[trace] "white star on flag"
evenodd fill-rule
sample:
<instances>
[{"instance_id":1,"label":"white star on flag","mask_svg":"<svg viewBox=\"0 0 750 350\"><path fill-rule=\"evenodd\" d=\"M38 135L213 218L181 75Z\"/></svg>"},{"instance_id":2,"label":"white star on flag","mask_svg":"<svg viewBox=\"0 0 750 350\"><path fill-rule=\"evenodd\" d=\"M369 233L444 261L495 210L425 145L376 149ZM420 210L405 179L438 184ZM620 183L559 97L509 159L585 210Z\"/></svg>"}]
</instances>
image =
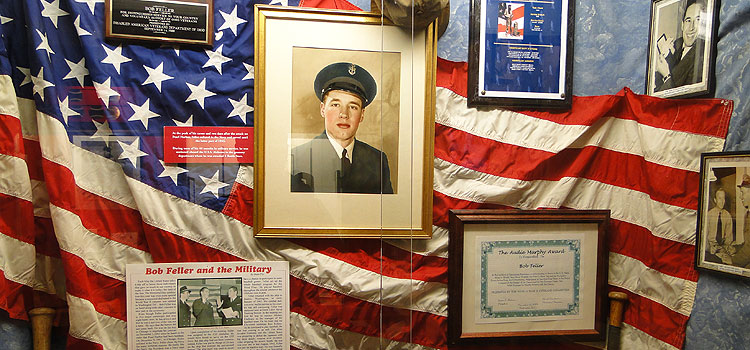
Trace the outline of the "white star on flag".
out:
<instances>
[{"instance_id":1,"label":"white star on flag","mask_svg":"<svg viewBox=\"0 0 750 350\"><path fill-rule=\"evenodd\" d=\"M44 89L55 85L45 80L43 73L44 67L40 67L40 69L37 75L31 77L33 85L33 93L39 95L41 100L44 101Z\"/></svg>"},{"instance_id":2,"label":"white star on flag","mask_svg":"<svg viewBox=\"0 0 750 350\"><path fill-rule=\"evenodd\" d=\"M215 174L210 178L198 175L205 184L204 189L199 193L201 194L209 192L213 194L217 198L219 197L218 190L229 185L218 180L219 171L217 170Z\"/></svg>"},{"instance_id":3,"label":"white star on flag","mask_svg":"<svg viewBox=\"0 0 750 350\"><path fill-rule=\"evenodd\" d=\"M254 66L243 62L243 64L248 73L244 76L242 80L248 80L253 79L254 81Z\"/></svg>"},{"instance_id":4,"label":"white star on flag","mask_svg":"<svg viewBox=\"0 0 750 350\"><path fill-rule=\"evenodd\" d=\"M134 167L138 167L136 163L139 157L142 157L148 155L147 153L143 152L139 149L139 140L140 140L137 136L132 143L128 144L118 139L117 141L121 148L122 148L122 152L118 158L119 159L128 159Z\"/></svg>"},{"instance_id":5,"label":"white star on flag","mask_svg":"<svg viewBox=\"0 0 750 350\"><path fill-rule=\"evenodd\" d=\"M191 92L185 102L193 101L194 100L198 102L201 108L205 108L204 105L204 101L206 97L210 97L216 95L216 94L206 89L206 78L202 78L204 79L197 85L193 85L186 82L187 87L191 90Z\"/></svg>"},{"instance_id":6,"label":"white star on flag","mask_svg":"<svg viewBox=\"0 0 750 350\"><path fill-rule=\"evenodd\" d=\"M57 28L58 17L68 15L68 13L61 9L60 10L59 0L53 0L50 4L43 0L40 0L44 10L41 11L41 15L50 19L55 27Z\"/></svg>"},{"instance_id":7,"label":"white star on flag","mask_svg":"<svg viewBox=\"0 0 750 350\"><path fill-rule=\"evenodd\" d=\"M274 0L268 5L272 5L279 4L283 6L288 6L288 0Z\"/></svg>"},{"instance_id":8,"label":"white star on flag","mask_svg":"<svg viewBox=\"0 0 750 350\"><path fill-rule=\"evenodd\" d=\"M182 122L176 119L173 119L173 123L174 122L176 126L184 127L189 126L193 126L193 115L189 115L191 116L184 122Z\"/></svg>"},{"instance_id":9,"label":"white star on flag","mask_svg":"<svg viewBox=\"0 0 750 350\"><path fill-rule=\"evenodd\" d=\"M148 129L148 123L149 119L159 117L159 114L154 113L150 109L150 99L147 98L145 102L141 106L131 103L127 102L134 111L134 114L127 121L140 121L143 125L145 129Z\"/></svg>"},{"instance_id":10,"label":"white star on flag","mask_svg":"<svg viewBox=\"0 0 750 350\"><path fill-rule=\"evenodd\" d=\"M108 77L105 82L101 83L97 83L96 81L92 81L98 96L103 102L108 109L109 107L110 97L115 96L119 96L121 95L110 87L111 81L111 77Z\"/></svg>"},{"instance_id":11,"label":"white star on flag","mask_svg":"<svg viewBox=\"0 0 750 350\"><path fill-rule=\"evenodd\" d=\"M115 68L119 75L120 73L120 64L128 62L132 60L122 54L122 47L118 45L114 50L109 49L106 45L102 44L102 46L106 53L106 57L100 62L110 64L112 64Z\"/></svg>"},{"instance_id":12,"label":"white star on flag","mask_svg":"<svg viewBox=\"0 0 750 350\"><path fill-rule=\"evenodd\" d=\"M104 143L109 142L111 137L113 134L106 120L102 123L92 120L97 130L91 137L93 139L100 138Z\"/></svg>"},{"instance_id":13,"label":"white star on flag","mask_svg":"<svg viewBox=\"0 0 750 350\"><path fill-rule=\"evenodd\" d=\"M24 78L20 84L18 85L21 86L22 86L31 82L31 77L30 70L29 68L19 67L15 67L24 74Z\"/></svg>"},{"instance_id":14,"label":"white star on flag","mask_svg":"<svg viewBox=\"0 0 750 350\"><path fill-rule=\"evenodd\" d=\"M232 31L235 36L237 35L237 29L238 25L242 24L247 22L247 21L237 16L237 6L236 4L231 13L228 14L222 11L219 11L225 22L218 28L218 32L228 28Z\"/></svg>"},{"instance_id":15,"label":"white star on flag","mask_svg":"<svg viewBox=\"0 0 750 350\"><path fill-rule=\"evenodd\" d=\"M85 65L85 58L82 57L78 63L75 63L66 59L65 60L70 69L70 72L66 74L63 78L63 80L68 79L74 79L78 80L80 86L84 86L84 77L89 74L89 72Z\"/></svg>"},{"instance_id":16,"label":"white star on flag","mask_svg":"<svg viewBox=\"0 0 750 350\"><path fill-rule=\"evenodd\" d=\"M145 86L150 83L152 83L156 86L158 91L161 92L161 84L163 81L173 79L173 77L163 73L163 61L155 68L151 68L144 65L144 67L148 74L148 78L141 84Z\"/></svg>"},{"instance_id":17,"label":"white star on flag","mask_svg":"<svg viewBox=\"0 0 750 350\"><path fill-rule=\"evenodd\" d=\"M54 54L55 53L51 48L49 44L47 36L38 29L36 29L36 31L40 37L41 41L39 45L36 48L36 50L45 50L47 53L48 59L50 58L50 54Z\"/></svg>"},{"instance_id":18,"label":"white star on flag","mask_svg":"<svg viewBox=\"0 0 750 350\"><path fill-rule=\"evenodd\" d=\"M231 59L226 57L222 53L223 48L223 44L216 49L216 51L206 50L205 51L209 58L203 66L203 69L207 67L212 66L218 70L219 74L222 74L222 70L221 65L224 63L231 61Z\"/></svg>"},{"instance_id":19,"label":"white star on flag","mask_svg":"<svg viewBox=\"0 0 750 350\"><path fill-rule=\"evenodd\" d=\"M80 115L79 113L69 107L69 97L67 96L66 95L65 99L60 101L58 97L60 111L64 121L65 125L68 125L68 120L70 116L75 116Z\"/></svg>"},{"instance_id":20,"label":"white star on flag","mask_svg":"<svg viewBox=\"0 0 750 350\"><path fill-rule=\"evenodd\" d=\"M80 16L77 16L75 22L74 20L74 25L78 34L79 37L90 35L92 35L92 34L84 29L83 28L80 24Z\"/></svg>"},{"instance_id":21,"label":"white star on flag","mask_svg":"<svg viewBox=\"0 0 750 350\"><path fill-rule=\"evenodd\" d=\"M95 7L97 3L102 3L105 1L101 0L74 0L78 3L85 3L88 7L90 10L92 15L96 14L95 13Z\"/></svg>"},{"instance_id":22,"label":"white star on flag","mask_svg":"<svg viewBox=\"0 0 750 350\"><path fill-rule=\"evenodd\" d=\"M235 101L230 98L229 101L233 107L233 109L226 118L230 118L236 116L240 117L245 124L246 122L247 114L254 111L254 108L247 103L248 94L246 93L239 101Z\"/></svg>"},{"instance_id":23,"label":"white star on flag","mask_svg":"<svg viewBox=\"0 0 750 350\"><path fill-rule=\"evenodd\" d=\"M0 15L0 24L5 24L12 21L13 19L14 18L5 17Z\"/></svg>"},{"instance_id":24,"label":"white star on flag","mask_svg":"<svg viewBox=\"0 0 750 350\"><path fill-rule=\"evenodd\" d=\"M168 177L172 180L175 185L177 185L177 179L178 175L184 173L188 172L188 170L182 168L177 166L170 166L165 164L162 160L158 160L164 169L157 177Z\"/></svg>"}]
</instances>

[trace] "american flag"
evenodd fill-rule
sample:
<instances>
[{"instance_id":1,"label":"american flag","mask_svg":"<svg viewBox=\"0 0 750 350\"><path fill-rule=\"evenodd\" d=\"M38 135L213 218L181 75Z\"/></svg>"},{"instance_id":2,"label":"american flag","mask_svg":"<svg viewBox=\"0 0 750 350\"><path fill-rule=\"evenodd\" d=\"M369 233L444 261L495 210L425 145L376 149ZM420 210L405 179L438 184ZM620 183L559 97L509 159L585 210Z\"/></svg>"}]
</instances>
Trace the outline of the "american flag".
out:
<instances>
[{"instance_id":1,"label":"american flag","mask_svg":"<svg viewBox=\"0 0 750 350\"><path fill-rule=\"evenodd\" d=\"M34 306L67 305L69 322L68 349L126 349L125 264L134 263L197 261L282 260L290 261L292 346L301 349L446 349L448 209L485 207L610 209L612 213L609 283L630 295L623 333L624 349L681 349L687 320L691 312L697 278L693 263L700 152L722 150L732 108L731 100L666 100L637 95L626 89L616 95L574 98L572 110L562 112L479 110L466 107L466 63L439 60L434 167L434 223L432 240L372 240L256 239L252 237L253 167L245 164L163 164L162 135L163 126L253 126L253 2L215 0L215 45L206 49L104 42L102 0L0 0L2 39L0 50L0 280L0 306L14 318L27 319L26 311ZM351 8L350 4L337 0L326 6Z\"/></svg>"}]
</instances>

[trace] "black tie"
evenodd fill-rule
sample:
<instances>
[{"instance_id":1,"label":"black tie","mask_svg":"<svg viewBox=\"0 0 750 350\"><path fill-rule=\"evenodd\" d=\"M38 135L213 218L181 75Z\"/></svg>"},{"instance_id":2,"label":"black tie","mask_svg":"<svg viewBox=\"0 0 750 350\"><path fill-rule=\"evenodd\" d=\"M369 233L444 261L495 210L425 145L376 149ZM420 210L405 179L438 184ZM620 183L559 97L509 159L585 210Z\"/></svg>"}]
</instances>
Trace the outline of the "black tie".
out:
<instances>
[{"instance_id":1,"label":"black tie","mask_svg":"<svg viewBox=\"0 0 750 350\"><path fill-rule=\"evenodd\" d=\"M724 241L721 222L721 212L719 211L718 219L717 221L716 236L717 244L722 245L723 245Z\"/></svg>"},{"instance_id":2,"label":"black tie","mask_svg":"<svg viewBox=\"0 0 750 350\"><path fill-rule=\"evenodd\" d=\"M347 157L347 149L344 149L342 153L341 163L342 175L342 176L346 176L348 173L351 166L351 162L350 161Z\"/></svg>"}]
</instances>

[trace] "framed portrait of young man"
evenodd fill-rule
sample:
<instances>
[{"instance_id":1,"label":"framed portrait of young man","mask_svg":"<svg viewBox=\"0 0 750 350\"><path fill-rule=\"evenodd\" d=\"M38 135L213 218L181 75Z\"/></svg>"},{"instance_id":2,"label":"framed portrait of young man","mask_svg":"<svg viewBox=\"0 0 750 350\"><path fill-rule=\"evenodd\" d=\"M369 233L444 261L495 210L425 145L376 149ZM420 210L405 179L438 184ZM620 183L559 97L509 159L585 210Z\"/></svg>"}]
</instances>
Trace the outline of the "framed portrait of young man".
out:
<instances>
[{"instance_id":1,"label":"framed portrait of young man","mask_svg":"<svg viewBox=\"0 0 750 350\"><path fill-rule=\"evenodd\" d=\"M718 12L715 0L656 0L652 2L651 12L648 61L647 68L646 95L666 98L679 97L688 97L709 94L713 87L713 79L716 31L718 18Z\"/></svg>"},{"instance_id":2,"label":"framed portrait of young man","mask_svg":"<svg viewBox=\"0 0 750 350\"><path fill-rule=\"evenodd\" d=\"M411 34L389 23L378 14L361 12L260 6L256 7L255 97L254 234L258 237L315 237L430 238L432 230L432 163L434 126L436 45L436 27L434 23L422 32Z\"/></svg>"},{"instance_id":3,"label":"framed portrait of young man","mask_svg":"<svg viewBox=\"0 0 750 350\"><path fill-rule=\"evenodd\" d=\"M750 152L716 152L701 154L701 174L696 249L696 267L700 270L718 272L734 276L750 277Z\"/></svg>"}]
</instances>

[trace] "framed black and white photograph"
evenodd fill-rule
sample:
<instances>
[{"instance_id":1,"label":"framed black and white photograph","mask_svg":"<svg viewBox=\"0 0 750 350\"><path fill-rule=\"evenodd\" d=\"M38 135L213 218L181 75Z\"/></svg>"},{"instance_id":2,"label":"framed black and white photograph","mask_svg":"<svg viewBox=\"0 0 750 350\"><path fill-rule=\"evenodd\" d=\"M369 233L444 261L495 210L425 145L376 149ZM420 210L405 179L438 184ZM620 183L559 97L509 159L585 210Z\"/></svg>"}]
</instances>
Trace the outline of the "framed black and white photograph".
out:
<instances>
[{"instance_id":1,"label":"framed black and white photograph","mask_svg":"<svg viewBox=\"0 0 750 350\"><path fill-rule=\"evenodd\" d=\"M718 17L718 10L715 0L657 0L652 2L651 9L648 62L647 66L646 95L666 98L677 97L690 97L708 94L712 91L715 48L715 39Z\"/></svg>"},{"instance_id":2,"label":"framed black and white photograph","mask_svg":"<svg viewBox=\"0 0 750 350\"><path fill-rule=\"evenodd\" d=\"M467 103L469 107L490 106L545 108L568 108L572 102L574 15L575 1L564 0L544 1L510 1L472 0L469 31L468 82Z\"/></svg>"},{"instance_id":3,"label":"framed black and white photograph","mask_svg":"<svg viewBox=\"0 0 750 350\"><path fill-rule=\"evenodd\" d=\"M299 237L430 238L432 231L432 164L434 129L436 47L436 23L412 35L375 13L266 6L256 6L255 98L254 229L255 237ZM294 203L294 215L290 215L289 203Z\"/></svg>"},{"instance_id":4,"label":"framed black and white photograph","mask_svg":"<svg viewBox=\"0 0 750 350\"><path fill-rule=\"evenodd\" d=\"M463 209L449 211L449 238L448 333L448 345L462 345L494 343L522 343L554 338L570 341L600 341L604 339L608 306L606 298L607 288L608 258L606 242L610 210L544 209L540 210Z\"/></svg>"},{"instance_id":5,"label":"framed black and white photograph","mask_svg":"<svg viewBox=\"0 0 750 350\"><path fill-rule=\"evenodd\" d=\"M701 154L701 175L696 250L696 267L702 270L715 271L731 275L750 277L750 152L719 152Z\"/></svg>"}]
</instances>

